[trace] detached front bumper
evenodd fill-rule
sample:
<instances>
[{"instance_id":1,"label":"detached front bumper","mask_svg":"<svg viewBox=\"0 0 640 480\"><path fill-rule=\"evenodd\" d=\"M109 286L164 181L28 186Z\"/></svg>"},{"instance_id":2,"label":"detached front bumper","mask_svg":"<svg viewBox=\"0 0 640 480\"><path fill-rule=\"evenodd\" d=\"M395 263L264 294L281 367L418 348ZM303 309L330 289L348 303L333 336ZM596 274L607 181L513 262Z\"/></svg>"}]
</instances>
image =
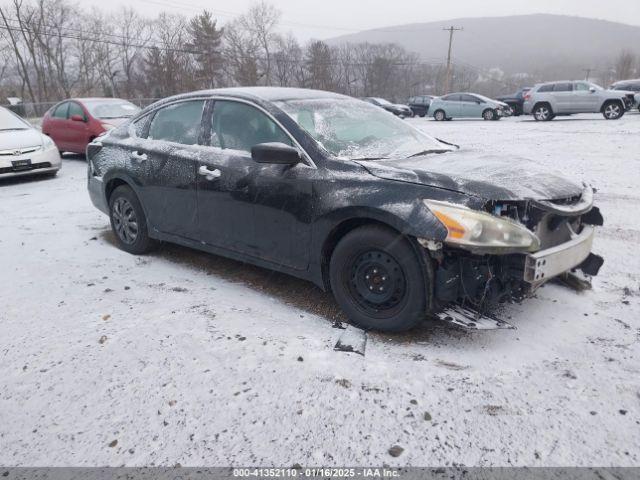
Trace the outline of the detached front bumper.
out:
<instances>
[{"instance_id":1,"label":"detached front bumper","mask_svg":"<svg viewBox=\"0 0 640 480\"><path fill-rule=\"evenodd\" d=\"M569 241L548 249L540 251L534 254L528 254L525 261L524 276L524 281L533 286L537 286L551 279L569 271L581 265L589 256L592 248L595 229L590 226L584 226L582 232L576 235Z\"/></svg>"}]
</instances>

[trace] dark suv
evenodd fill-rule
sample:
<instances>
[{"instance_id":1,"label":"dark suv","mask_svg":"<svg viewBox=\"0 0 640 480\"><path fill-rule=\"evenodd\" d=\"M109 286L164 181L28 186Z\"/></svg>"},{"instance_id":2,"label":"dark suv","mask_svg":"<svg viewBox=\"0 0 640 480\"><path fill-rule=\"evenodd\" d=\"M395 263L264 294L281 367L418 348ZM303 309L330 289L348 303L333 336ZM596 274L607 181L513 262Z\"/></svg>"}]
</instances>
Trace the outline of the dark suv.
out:
<instances>
[{"instance_id":1,"label":"dark suv","mask_svg":"<svg viewBox=\"0 0 640 480\"><path fill-rule=\"evenodd\" d=\"M550 279L576 268L595 275L603 261L590 253L595 229L603 220L593 204L593 189L539 169L525 161L460 151L454 146L433 138L372 104L337 94L310 90L260 87L203 91L172 97L148 107L130 121L91 143L87 148L89 194L95 206L108 215L119 247L132 254L144 254L160 239L295 275L332 292L347 316L361 327L392 331L409 329L430 314L446 316L470 311L473 320L493 304L531 292Z\"/></svg>"},{"instance_id":2,"label":"dark suv","mask_svg":"<svg viewBox=\"0 0 640 480\"><path fill-rule=\"evenodd\" d=\"M408 102L409 107L412 111L415 116L424 117L429 114L429 108L432 100L435 97L427 95L421 95L419 96L415 96L410 98Z\"/></svg>"},{"instance_id":3,"label":"dark suv","mask_svg":"<svg viewBox=\"0 0 640 480\"><path fill-rule=\"evenodd\" d=\"M633 80L626 80L617 82L613 84L610 88L610 90L633 92L634 94L634 103L636 107L640 110L640 79Z\"/></svg>"},{"instance_id":4,"label":"dark suv","mask_svg":"<svg viewBox=\"0 0 640 480\"><path fill-rule=\"evenodd\" d=\"M525 94L531 90L531 87L524 87L519 90L515 93L507 96L498 97L495 99L506 103L510 107L513 113L513 116L519 116L523 114L524 110L524 98Z\"/></svg>"}]
</instances>

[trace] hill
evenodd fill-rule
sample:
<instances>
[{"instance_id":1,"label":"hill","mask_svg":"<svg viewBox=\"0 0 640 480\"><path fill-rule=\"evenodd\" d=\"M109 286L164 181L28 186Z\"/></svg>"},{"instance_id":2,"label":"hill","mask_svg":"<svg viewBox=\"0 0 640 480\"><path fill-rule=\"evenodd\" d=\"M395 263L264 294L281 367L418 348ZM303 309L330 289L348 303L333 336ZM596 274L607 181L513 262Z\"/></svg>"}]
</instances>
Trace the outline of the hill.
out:
<instances>
[{"instance_id":1,"label":"hill","mask_svg":"<svg viewBox=\"0 0 640 480\"><path fill-rule=\"evenodd\" d=\"M370 30L329 39L327 43L334 45L346 42L395 43L419 54L424 61L443 61L446 56L449 35L442 29L451 25L463 27L464 31L456 33L454 40L454 60L459 63L465 63L484 68L500 68L508 74L527 73L539 76L551 73L557 76L580 78L584 76L584 69L605 70L615 63L616 57L625 49L640 53L640 27L601 20L559 15L538 14L518 16L477 18L463 18L429 23L409 24Z\"/></svg>"}]
</instances>

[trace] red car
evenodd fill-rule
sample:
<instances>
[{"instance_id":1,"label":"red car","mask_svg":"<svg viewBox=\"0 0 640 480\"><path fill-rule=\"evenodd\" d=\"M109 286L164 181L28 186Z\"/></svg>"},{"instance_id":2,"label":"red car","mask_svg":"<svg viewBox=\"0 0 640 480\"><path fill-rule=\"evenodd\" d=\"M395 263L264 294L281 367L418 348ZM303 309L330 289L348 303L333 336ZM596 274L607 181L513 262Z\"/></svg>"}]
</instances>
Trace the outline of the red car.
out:
<instances>
[{"instance_id":1,"label":"red car","mask_svg":"<svg viewBox=\"0 0 640 480\"><path fill-rule=\"evenodd\" d=\"M42 132L52 138L60 152L84 153L88 143L105 132L116 127L137 113L140 109L135 105L125 100L110 98L80 98L66 100L52 107L44 116L42 126Z\"/></svg>"}]
</instances>

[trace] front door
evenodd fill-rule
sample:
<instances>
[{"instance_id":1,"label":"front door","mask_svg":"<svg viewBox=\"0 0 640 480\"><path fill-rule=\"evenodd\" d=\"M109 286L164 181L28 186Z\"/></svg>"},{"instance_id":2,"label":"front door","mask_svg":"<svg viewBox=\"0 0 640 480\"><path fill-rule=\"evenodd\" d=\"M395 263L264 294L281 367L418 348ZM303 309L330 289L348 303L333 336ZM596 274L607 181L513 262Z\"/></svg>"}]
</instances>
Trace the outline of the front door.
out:
<instances>
[{"instance_id":1,"label":"front door","mask_svg":"<svg viewBox=\"0 0 640 480\"><path fill-rule=\"evenodd\" d=\"M588 113L597 112L600 100L596 92L591 92L592 85L586 82L576 82L574 85L574 111L577 113Z\"/></svg>"},{"instance_id":2,"label":"front door","mask_svg":"<svg viewBox=\"0 0 640 480\"><path fill-rule=\"evenodd\" d=\"M89 142L90 134L88 123L88 117L82 106L78 102L70 101L69 106L66 123L65 125L68 137L68 149L73 152L78 153L84 153Z\"/></svg>"},{"instance_id":3,"label":"front door","mask_svg":"<svg viewBox=\"0 0 640 480\"><path fill-rule=\"evenodd\" d=\"M480 99L472 95L466 94L461 95L460 110L460 117L477 118L481 118L485 105L482 104Z\"/></svg>"},{"instance_id":4,"label":"front door","mask_svg":"<svg viewBox=\"0 0 640 480\"><path fill-rule=\"evenodd\" d=\"M204 122L209 132L210 153L206 158L202 155L198 170L198 212L199 236L205 243L296 269L305 269L308 264L308 248L310 236L311 175L316 170L302 163L294 166L257 164L251 157L251 147L257 144L275 142L293 145L290 137L264 112L250 104L228 100L216 100L210 109L209 119Z\"/></svg>"}]
</instances>

